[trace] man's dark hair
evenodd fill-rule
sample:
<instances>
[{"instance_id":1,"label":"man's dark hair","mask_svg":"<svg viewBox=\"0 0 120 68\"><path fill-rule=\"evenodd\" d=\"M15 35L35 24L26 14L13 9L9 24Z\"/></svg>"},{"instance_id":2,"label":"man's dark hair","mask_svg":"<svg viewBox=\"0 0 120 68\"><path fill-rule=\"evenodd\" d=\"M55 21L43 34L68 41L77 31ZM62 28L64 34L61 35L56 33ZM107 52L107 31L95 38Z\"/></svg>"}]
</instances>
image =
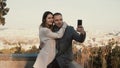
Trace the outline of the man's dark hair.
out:
<instances>
[{"instance_id":1,"label":"man's dark hair","mask_svg":"<svg viewBox=\"0 0 120 68\"><path fill-rule=\"evenodd\" d=\"M60 15L62 16L62 14L57 12L58 13L54 13L53 16Z\"/></svg>"}]
</instances>

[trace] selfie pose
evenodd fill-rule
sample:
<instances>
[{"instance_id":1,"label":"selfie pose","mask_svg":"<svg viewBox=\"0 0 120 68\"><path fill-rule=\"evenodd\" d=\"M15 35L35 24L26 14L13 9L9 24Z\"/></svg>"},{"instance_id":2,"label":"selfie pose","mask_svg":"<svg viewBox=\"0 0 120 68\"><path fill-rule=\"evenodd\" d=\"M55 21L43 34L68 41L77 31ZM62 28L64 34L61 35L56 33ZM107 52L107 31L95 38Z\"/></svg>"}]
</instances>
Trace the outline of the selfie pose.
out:
<instances>
[{"instance_id":1,"label":"selfie pose","mask_svg":"<svg viewBox=\"0 0 120 68\"><path fill-rule=\"evenodd\" d=\"M53 16L52 12L48 11L47 11L43 14L42 23L39 28L39 31L40 43L41 41L40 46L41 49L38 55L34 65L32 66L35 68L47 68L48 64L52 62L55 57L56 51L56 47L55 46L56 44L55 39L60 38L62 37L64 33L67 26L67 25L65 22L58 32L52 32L53 24Z\"/></svg>"},{"instance_id":2,"label":"selfie pose","mask_svg":"<svg viewBox=\"0 0 120 68\"><path fill-rule=\"evenodd\" d=\"M57 48L56 56L54 60L51 64L49 64L47 68L82 68L81 65L80 65L74 61L73 60L74 55L73 57L72 46L72 40L74 40L82 43L82 41L83 43L86 37L86 32L85 32L83 27L82 24L82 20L78 20L77 32L72 26L67 26L65 30L65 32L62 38L58 39L56 39L56 50ZM58 32L62 27L63 23L64 25L62 15L61 13L55 13L53 19L54 17L54 24L55 24L53 28L54 33L55 32Z\"/></svg>"}]
</instances>

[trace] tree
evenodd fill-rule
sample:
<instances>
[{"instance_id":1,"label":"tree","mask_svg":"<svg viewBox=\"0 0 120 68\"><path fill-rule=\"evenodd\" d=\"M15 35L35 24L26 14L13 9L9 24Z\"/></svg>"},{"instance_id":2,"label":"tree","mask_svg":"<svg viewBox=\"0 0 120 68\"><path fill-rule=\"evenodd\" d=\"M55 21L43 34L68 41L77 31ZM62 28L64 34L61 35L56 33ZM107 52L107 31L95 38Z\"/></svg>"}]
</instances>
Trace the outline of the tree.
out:
<instances>
[{"instance_id":1,"label":"tree","mask_svg":"<svg viewBox=\"0 0 120 68\"><path fill-rule=\"evenodd\" d=\"M1 24L4 25L5 24L5 20L4 16L7 15L8 11L9 13L9 8L5 7L7 6L6 1L8 0L0 0L0 26Z\"/></svg>"}]
</instances>

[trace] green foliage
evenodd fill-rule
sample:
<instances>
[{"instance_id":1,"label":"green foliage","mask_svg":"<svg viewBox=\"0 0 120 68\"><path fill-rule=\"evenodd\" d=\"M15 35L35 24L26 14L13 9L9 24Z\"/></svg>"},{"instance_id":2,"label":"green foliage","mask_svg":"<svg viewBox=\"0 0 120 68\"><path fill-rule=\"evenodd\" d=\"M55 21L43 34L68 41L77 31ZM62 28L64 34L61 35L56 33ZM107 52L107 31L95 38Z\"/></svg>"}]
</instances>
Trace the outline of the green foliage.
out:
<instances>
[{"instance_id":1,"label":"green foliage","mask_svg":"<svg viewBox=\"0 0 120 68\"><path fill-rule=\"evenodd\" d=\"M94 47L88 48L90 47L84 47L85 50L81 50L83 51L80 53L75 52L78 54L81 54L81 56L77 55L75 55L75 57L78 56L80 57L75 58L75 60L80 59L87 59L83 57L81 57L83 53L84 56L86 54L86 57L89 53L89 57L88 55L89 58L87 58L88 60L84 62L80 62L81 64L84 63L82 64L87 63L88 63L87 66L83 66L86 68L119 68L120 66L120 46L117 45L119 45L118 41L120 40L115 41L113 38L108 41L108 45L103 46L99 47ZM89 51L87 53L84 53L84 51Z\"/></svg>"},{"instance_id":2,"label":"green foliage","mask_svg":"<svg viewBox=\"0 0 120 68\"><path fill-rule=\"evenodd\" d=\"M0 26L1 24L4 25L5 23L5 18L3 16L7 15L8 11L9 13L9 8L6 7L6 5L7 5L5 0L0 0Z\"/></svg>"}]
</instances>

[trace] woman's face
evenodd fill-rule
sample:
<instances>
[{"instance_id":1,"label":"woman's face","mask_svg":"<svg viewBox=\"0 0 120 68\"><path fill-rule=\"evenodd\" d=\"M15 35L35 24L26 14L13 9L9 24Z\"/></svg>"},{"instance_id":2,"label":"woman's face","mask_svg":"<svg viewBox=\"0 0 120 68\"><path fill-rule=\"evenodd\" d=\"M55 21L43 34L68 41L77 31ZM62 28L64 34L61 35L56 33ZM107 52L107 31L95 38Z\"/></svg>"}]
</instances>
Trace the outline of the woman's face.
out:
<instances>
[{"instance_id":1,"label":"woman's face","mask_svg":"<svg viewBox=\"0 0 120 68\"><path fill-rule=\"evenodd\" d=\"M53 23L53 15L52 14L48 14L46 18L46 24L48 25L52 25Z\"/></svg>"}]
</instances>

